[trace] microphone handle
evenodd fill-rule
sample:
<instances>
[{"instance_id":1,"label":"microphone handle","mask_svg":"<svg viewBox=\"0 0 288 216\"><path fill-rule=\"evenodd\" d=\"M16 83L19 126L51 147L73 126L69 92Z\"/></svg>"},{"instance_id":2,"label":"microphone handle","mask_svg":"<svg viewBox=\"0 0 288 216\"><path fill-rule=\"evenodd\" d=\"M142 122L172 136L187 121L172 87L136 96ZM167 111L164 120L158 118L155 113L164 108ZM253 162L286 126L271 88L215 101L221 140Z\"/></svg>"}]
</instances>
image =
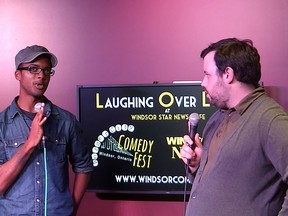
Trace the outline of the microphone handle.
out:
<instances>
[{"instance_id":1,"label":"microphone handle","mask_svg":"<svg viewBox=\"0 0 288 216\"><path fill-rule=\"evenodd\" d=\"M194 125L190 124L190 128L189 135L193 142L193 144L188 146L194 151L196 147L195 140L195 136L197 132L197 126L199 125ZM191 161L191 159L187 159L187 166L189 166Z\"/></svg>"},{"instance_id":2,"label":"microphone handle","mask_svg":"<svg viewBox=\"0 0 288 216\"><path fill-rule=\"evenodd\" d=\"M193 144L189 147L194 151L196 146L195 141L195 136L197 132L197 125L190 125L190 128L189 135L193 142Z\"/></svg>"},{"instance_id":3,"label":"microphone handle","mask_svg":"<svg viewBox=\"0 0 288 216\"><path fill-rule=\"evenodd\" d=\"M42 138L42 142L43 148L46 148L46 138L43 134Z\"/></svg>"}]
</instances>

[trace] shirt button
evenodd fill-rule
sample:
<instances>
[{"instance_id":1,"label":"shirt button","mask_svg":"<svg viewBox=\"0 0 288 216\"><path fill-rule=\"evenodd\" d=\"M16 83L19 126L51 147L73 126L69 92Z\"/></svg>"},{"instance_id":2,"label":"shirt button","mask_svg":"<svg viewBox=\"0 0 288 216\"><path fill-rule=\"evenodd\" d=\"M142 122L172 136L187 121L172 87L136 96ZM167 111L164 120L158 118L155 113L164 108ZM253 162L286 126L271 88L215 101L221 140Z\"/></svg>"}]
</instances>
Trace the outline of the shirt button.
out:
<instances>
[{"instance_id":1,"label":"shirt button","mask_svg":"<svg viewBox=\"0 0 288 216\"><path fill-rule=\"evenodd\" d=\"M36 181L38 185L40 182L39 180Z\"/></svg>"},{"instance_id":2,"label":"shirt button","mask_svg":"<svg viewBox=\"0 0 288 216\"><path fill-rule=\"evenodd\" d=\"M39 203L41 201L38 199L35 200Z\"/></svg>"},{"instance_id":3,"label":"shirt button","mask_svg":"<svg viewBox=\"0 0 288 216\"><path fill-rule=\"evenodd\" d=\"M194 192L192 195L193 200L194 199L196 198L196 194Z\"/></svg>"},{"instance_id":4,"label":"shirt button","mask_svg":"<svg viewBox=\"0 0 288 216\"><path fill-rule=\"evenodd\" d=\"M37 161L36 164L39 165L40 165L40 162Z\"/></svg>"}]
</instances>

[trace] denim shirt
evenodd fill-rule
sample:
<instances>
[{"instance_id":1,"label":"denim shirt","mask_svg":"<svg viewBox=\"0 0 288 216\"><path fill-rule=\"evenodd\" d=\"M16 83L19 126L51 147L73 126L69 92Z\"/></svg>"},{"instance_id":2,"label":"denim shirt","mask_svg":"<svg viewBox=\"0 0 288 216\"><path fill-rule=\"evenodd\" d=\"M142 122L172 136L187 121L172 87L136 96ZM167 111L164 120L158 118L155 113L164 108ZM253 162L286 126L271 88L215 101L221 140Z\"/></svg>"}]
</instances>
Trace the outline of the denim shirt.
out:
<instances>
[{"instance_id":1,"label":"denim shirt","mask_svg":"<svg viewBox=\"0 0 288 216\"><path fill-rule=\"evenodd\" d=\"M69 188L69 182L68 161L71 163L73 171L77 173L84 173L91 172L93 169L91 158L82 139L80 126L74 115L58 107L45 98L45 111L47 118L44 127L44 132L46 151L47 177L47 188L48 193L47 198L46 211L48 216L59 215L64 216L72 215L73 209L73 200ZM5 216L12 215L44 215L44 190L45 186L44 175L44 150L42 140L34 151L19 176L6 192L0 199L0 214ZM2 165L10 159L25 142L27 140L32 120L24 115L16 104L17 96L10 106L0 113L0 165Z\"/></svg>"}]
</instances>

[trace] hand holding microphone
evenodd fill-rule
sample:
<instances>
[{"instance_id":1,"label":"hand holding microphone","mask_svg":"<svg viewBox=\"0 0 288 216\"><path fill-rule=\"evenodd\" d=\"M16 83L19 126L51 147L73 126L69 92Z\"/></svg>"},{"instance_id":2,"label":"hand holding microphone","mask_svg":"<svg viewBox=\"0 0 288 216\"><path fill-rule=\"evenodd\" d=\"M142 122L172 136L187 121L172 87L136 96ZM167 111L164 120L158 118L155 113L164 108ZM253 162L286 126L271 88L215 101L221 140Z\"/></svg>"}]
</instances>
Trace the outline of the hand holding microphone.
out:
<instances>
[{"instance_id":1,"label":"hand holding microphone","mask_svg":"<svg viewBox=\"0 0 288 216\"><path fill-rule=\"evenodd\" d=\"M45 104L43 103L36 103L34 107L34 112L35 110L36 114L32 122L30 131L28 139L32 146L37 146L42 138L43 138L43 126L47 118L47 117L44 116L44 108Z\"/></svg>"},{"instance_id":2,"label":"hand holding microphone","mask_svg":"<svg viewBox=\"0 0 288 216\"><path fill-rule=\"evenodd\" d=\"M191 139L193 142L194 143L190 146L193 151L194 151L196 143L195 145L195 136L197 132L198 125L200 118L198 114L199 113L192 113L191 115L190 113L188 124L189 122L188 128L189 126L189 135Z\"/></svg>"},{"instance_id":3,"label":"hand holding microphone","mask_svg":"<svg viewBox=\"0 0 288 216\"><path fill-rule=\"evenodd\" d=\"M189 167L192 172L196 171L199 166L202 152L202 143L200 142L199 135L197 132L197 129L200 118L198 114L197 113L193 113L189 116L188 125L189 131L189 135L185 135L184 138L184 144L182 148L180 154L181 152L182 159Z\"/></svg>"},{"instance_id":4,"label":"hand holding microphone","mask_svg":"<svg viewBox=\"0 0 288 216\"><path fill-rule=\"evenodd\" d=\"M47 118L44 112L44 109L45 103L43 103L39 102L35 104L34 107L34 111L38 114L36 114L35 118L37 117L38 122L40 126L44 126L43 125Z\"/></svg>"}]
</instances>

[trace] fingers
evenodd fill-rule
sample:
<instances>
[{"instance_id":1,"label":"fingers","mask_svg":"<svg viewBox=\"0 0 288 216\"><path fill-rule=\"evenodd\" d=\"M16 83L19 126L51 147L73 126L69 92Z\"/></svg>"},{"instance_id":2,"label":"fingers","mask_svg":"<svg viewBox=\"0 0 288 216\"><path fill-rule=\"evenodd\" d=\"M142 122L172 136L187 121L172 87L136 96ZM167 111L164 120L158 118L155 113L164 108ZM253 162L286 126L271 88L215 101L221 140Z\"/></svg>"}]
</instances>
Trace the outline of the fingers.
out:
<instances>
[{"instance_id":1,"label":"fingers","mask_svg":"<svg viewBox=\"0 0 288 216\"><path fill-rule=\"evenodd\" d=\"M182 138L184 139L184 143L190 146L192 146L193 142L189 135L186 135Z\"/></svg>"},{"instance_id":2,"label":"fingers","mask_svg":"<svg viewBox=\"0 0 288 216\"><path fill-rule=\"evenodd\" d=\"M41 106L38 110L36 116L35 115L36 120L38 120L39 125L42 126L46 120L47 119L44 114L44 108L45 104L43 103L41 103Z\"/></svg>"},{"instance_id":3,"label":"fingers","mask_svg":"<svg viewBox=\"0 0 288 216\"><path fill-rule=\"evenodd\" d=\"M198 145L196 146L202 149L202 141L201 143L199 133L196 133L195 138L195 145Z\"/></svg>"},{"instance_id":4,"label":"fingers","mask_svg":"<svg viewBox=\"0 0 288 216\"><path fill-rule=\"evenodd\" d=\"M46 117L42 118L43 119L39 122L39 126L43 126L47 119L47 117Z\"/></svg>"},{"instance_id":5,"label":"fingers","mask_svg":"<svg viewBox=\"0 0 288 216\"><path fill-rule=\"evenodd\" d=\"M186 135L183 137L184 143L180 151L181 156L184 163L187 164L189 161L189 167L194 169L195 168L199 166L200 159L202 152L202 144L200 140L200 138L198 132L195 136L195 143L193 143L193 140L188 136L190 135ZM190 147L194 146L193 147L193 148Z\"/></svg>"},{"instance_id":6,"label":"fingers","mask_svg":"<svg viewBox=\"0 0 288 216\"><path fill-rule=\"evenodd\" d=\"M192 157L196 155L195 154L187 143L184 143L184 144L181 149L180 152L181 157L184 163L187 164L188 160L191 160Z\"/></svg>"}]
</instances>

